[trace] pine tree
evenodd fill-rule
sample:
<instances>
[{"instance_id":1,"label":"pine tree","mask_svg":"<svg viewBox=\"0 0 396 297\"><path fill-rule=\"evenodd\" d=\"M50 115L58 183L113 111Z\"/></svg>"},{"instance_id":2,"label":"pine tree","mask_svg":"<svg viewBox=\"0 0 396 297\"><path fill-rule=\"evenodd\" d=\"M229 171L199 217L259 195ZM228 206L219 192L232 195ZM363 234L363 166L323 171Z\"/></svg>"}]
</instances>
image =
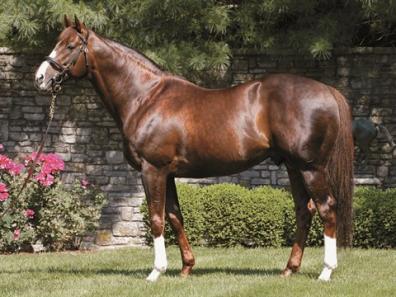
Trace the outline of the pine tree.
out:
<instances>
[{"instance_id":1,"label":"pine tree","mask_svg":"<svg viewBox=\"0 0 396 297\"><path fill-rule=\"evenodd\" d=\"M252 0L248 1L236 0L91 0L84 1L70 0L1 0L0 5L0 45L5 46L21 47L31 49L52 48L55 38L62 28L62 22L64 14L71 16L76 15L96 31L143 52L168 71L185 76L193 80L210 82L230 65L230 58L234 49L254 49L258 51L270 48L292 48L299 51L309 53L316 59L328 59L334 47L343 46L394 46L396 39L396 0L351 0L347 1L335 0Z\"/></svg>"}]
</instances>

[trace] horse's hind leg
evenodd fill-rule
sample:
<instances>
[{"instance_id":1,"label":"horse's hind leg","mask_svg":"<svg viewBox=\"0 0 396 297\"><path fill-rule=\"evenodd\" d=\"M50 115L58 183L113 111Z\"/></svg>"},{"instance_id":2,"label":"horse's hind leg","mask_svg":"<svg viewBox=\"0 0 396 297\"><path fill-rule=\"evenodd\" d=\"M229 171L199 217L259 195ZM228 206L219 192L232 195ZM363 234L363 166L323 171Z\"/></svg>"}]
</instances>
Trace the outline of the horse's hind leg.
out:
<instances>
[{"instance_id":1,"label":"horse's hind leg","mask_svg":"<svg viewBox=\"0 0 396 297\"><path fill-rule=\"evenodd\" d=\"M319 214L324 224L324 267L319 277L320 280L329 281L332 272L337 266L336 230L336 199L330 194L329 182L327 178L326 172L324 167L320 166L318 167L312 167L307 170L303 170L302 173L308 192L315 203Z\"/></svg>"},{"instance_id":2,"label":"horse's hind leg","mask_svg":"<svg viewBox=\"0 0 396 297\"><path fill-rule=\"evenodd\" d=\"M165 210L167 218L170 223L172 228L176 235L178 241L182 259L183 267L181 273L182 276L186 276L190 274L195 262L190 245L187 238L183 225L183 218L180 209L177 193L174 177L169 177L167 181L166 204L166 210Z\"/></svg>"},{"instance_id":3,"label":"horse's hind leg","mask_svg":"<svg viewBox=\"0 0 396 297\"><path fill-rule=\"evenodd\" d=\"M288 172L291 185L291 189L295 205L295 209L296 217L297 228L295 237L295 241L292 247L292 249L286 268L282 271L282 276L288 276L295 272L299 270L301 263L303 255L305 242L307 238L313 215L315 211L314 207L310 206L310 200L309 195L306 190L303 178L301 174L298 170L292 169L288 167Z\"/></svg>"}]
</instances>

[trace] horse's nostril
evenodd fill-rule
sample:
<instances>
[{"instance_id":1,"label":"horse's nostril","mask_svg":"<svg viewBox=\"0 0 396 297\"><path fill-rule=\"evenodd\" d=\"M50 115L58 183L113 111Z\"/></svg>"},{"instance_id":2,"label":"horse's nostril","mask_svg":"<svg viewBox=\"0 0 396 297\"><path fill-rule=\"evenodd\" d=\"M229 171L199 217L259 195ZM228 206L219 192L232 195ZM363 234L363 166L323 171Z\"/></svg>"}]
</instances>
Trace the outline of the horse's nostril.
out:
<instances>
[{"instance_id":1,"label":"horse's nostril","mask_svg":"<svg viewBox=\"0 0 396 297\"><path fill-rule=\"evenodd\" d=\"M37 77L37 82L40 83L44 80L44 75L42 74L41 73L39 77Z\"/></svg>"}]
</instances>

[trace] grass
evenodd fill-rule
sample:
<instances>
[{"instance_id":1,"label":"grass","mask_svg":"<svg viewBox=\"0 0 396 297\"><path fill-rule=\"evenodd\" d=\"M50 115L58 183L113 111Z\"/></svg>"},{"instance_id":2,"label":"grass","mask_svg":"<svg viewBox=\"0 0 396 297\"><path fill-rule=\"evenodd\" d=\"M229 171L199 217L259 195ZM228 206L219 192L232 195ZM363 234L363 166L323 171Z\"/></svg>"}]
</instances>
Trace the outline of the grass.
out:
<instances>
[{"instance_id":1,"label":"grass","mask_svg":"<svg viewBox=\"0 0 396 297\"><path fill-rule=\"evenodd\" d=\"M307 248L301 272L287 279L283 279L278 276L287 261L290 250L285 248L279 249L248 249L238 248L220 249L194 248L197 261L193 276L187 279L179 279L180 259L177 247L169 247L168 251L169 267L168 272L155 284L146 283L145 278L150 271L153 253L151 249L126 249L81 253L61 253L6 255L0 256L0 297L16 296L65 297L93 296L97 297L142 296L244 296L344 296L370 296L379 297L396 295L396 250L354 250L339 252L339 267L333 274L333 280L327 284L316 280L322 267L322 249Z\"/></svg>"}]
</instances>

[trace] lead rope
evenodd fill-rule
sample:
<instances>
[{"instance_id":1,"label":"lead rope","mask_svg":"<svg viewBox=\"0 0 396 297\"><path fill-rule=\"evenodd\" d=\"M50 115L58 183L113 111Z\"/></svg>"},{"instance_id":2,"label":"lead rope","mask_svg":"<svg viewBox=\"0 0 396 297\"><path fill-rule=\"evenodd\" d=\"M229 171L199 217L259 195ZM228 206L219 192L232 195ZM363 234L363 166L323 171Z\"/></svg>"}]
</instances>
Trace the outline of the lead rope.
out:
<instances>
[{"instance_id":1,"label":"lead rope","mask_svg":"<svg viewBox=\"0 0 396 297\"><path fill-rule=\"evenodd\" d=\"M28 175L25 180L23 185L17 196L18 199L20 195L30 180L34 172L34 169L42 153L48 134L54 115L55 111L55 106L56 102L57 92L53 91L51 95L51 99L50 104L48 115L48 122L47 127L43 136L37 153L28 171Z\"/></svg>"},{"instance_id":2,"label":"lead rope","mask_svg":"<svg viewBox=\"0 0 396 297\"><path fill-rule=\"evenodd\" d=\"M47 127L43 136L37 153L33 161L30 165L28 170L28 174L25 179L15 199L12 200L7 208L0 214L0 218L2 218L8 211L12 206L14 201L17 201L29 182L34 172L35 167L42 153L48 134L54 115L56 102L57 92L60 91L60 88L56 89L54 89L51 95L51 99L50 104L48 115L48 122Z\"/></svg>"}]
</instances>

